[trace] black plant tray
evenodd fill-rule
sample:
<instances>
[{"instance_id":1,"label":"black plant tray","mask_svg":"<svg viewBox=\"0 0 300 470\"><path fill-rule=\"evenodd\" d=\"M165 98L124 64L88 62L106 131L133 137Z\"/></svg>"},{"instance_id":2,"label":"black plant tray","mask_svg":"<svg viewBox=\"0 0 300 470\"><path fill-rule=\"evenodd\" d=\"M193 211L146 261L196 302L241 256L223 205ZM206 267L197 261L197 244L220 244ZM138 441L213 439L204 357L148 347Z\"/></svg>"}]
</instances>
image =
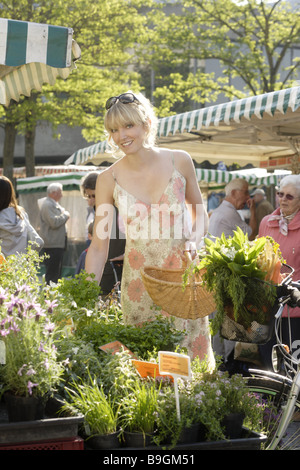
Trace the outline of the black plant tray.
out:
<instances>
[{"instance_id":1,"label":"black plant tray","mask_svg":"<svg viewBox=\"0 0 300 470\"><path fill-rule=\"evenodd\" d=\"M194 442L178 445L169 450L174 451L189 450L260 450L262 444L266 441L267 437L266 435L248 430L247 428L243 427L243 431L241 437L237 439L233 439L214 441L208 441ZM138 448L126 447L115 449L113 451L133 451L142 450L146 452L153 451L168 450L158 446L151 445L143 448Z\"/></svg>"},{"instance_id":2,"label":"black plant tray","mask_svg":"<svg viewBox=\"0 0 300 470\"><path fill-rule=\"evenodd\" d=\"M63 440L73 439L78 436L78 427L84 420L84 416L67 417L63 416L59 417L53 417L46 414L45 419L31 421L13 422L9 422L4 404L0 402L0 444L8 444L23 443L43 441L50 441L58 439L65 439Z\"/></svg>"}]
</instances>

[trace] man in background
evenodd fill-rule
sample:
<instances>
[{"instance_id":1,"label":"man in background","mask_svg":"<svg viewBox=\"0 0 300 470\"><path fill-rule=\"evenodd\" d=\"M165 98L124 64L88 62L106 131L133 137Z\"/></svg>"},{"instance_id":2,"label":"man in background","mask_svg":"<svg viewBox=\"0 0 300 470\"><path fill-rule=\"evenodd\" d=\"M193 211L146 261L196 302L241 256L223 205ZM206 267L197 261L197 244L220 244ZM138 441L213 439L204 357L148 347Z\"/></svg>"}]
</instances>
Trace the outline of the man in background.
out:
<instances>
[{"instance_id":1,"label":"man in background","mask_svg":"<svg viewBox=\"0 0 300 470\"><path fill-rule=\"evenodd\" d=\"M40 232L41 236L44 240L43 254L47 255L45 258L44 262L46 269L46 274L45 276L47 285L50 281L57 283L59 278L61 277L63 258L67 243L67 236L66 223L70 216L69 212L64 209L59 203L62 197L62 185L59 183L51 183L47 189L47 197L39 201L40 211Z\"/></svg>"},{"instance_id":2,"label":"man in background","mask_svg":"<svg viewBox=\"0 0 300 470\"><path fill-rule=\"evenodd\" d=\"M256 229L254 233L255 237L258 234L260 222L265 216L271 214L274 210L274 209L271 203L266 199L266 195L264 190L259 188L258 188L251 193L251 197L252 197L256 206Z\"/></svg>"}]
</instances>

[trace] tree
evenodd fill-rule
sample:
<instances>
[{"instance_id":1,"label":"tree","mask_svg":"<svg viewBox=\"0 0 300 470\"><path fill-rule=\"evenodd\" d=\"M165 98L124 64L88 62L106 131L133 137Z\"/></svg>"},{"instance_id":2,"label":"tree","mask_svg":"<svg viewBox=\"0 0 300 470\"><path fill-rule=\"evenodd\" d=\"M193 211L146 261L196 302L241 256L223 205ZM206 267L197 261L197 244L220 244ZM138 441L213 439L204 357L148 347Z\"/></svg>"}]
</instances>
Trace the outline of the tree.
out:
<instances>
[{"instance_id":1,"label":"tree","mask_svg":"<svg viewBox=\"0 0 300 470\"><path fill-rule=\"evenodd\" d=\"M300 0L292 2L278 0L273 2L250 0L243 1L223 0L177 0L177 12L169 16L168 28L164 24L158 34L164 38L163 43L167 47L170 61L175 64L181 63L188 58L191 64L197 62L203 65L195 72L191 70L187 77L179 73L171 74L172 82L169 87L158 87L154 92L162 116L173 112L178 103L192 100L198 103L213 102L221 93L231 100L251 95L256 95L290 87L299 74L300 66L300 57L295 57L290 64L289 55L293 46L299 46L300 28ZM218 60L223 70L219 76L212 72L208 72L207 68L211 60ZM243 84L242 89L234 85L237 78Z\"/></svg>"},{"instance_id":2,"label":"tree","mask_svg":"<svg viewBox=\"0 0 300 470\"><path fill-rule=\"evenodd\" d=\"M45 85L41 93L32 93L30 97L21 99L18 104L11 102L8 108L2 108L1 124L5 129L5 138L9 143L4 150L4 172L8 177L12 176L14 140L17 132L25 134L26 146L27 176L31 176L34 166L34 143L35 129L39 121L48 121L53 127L54 133L60 123L66 123L70 126L79 126L83 128L83 135L88 140L100 140L103 130L102 120L105 99L109 96L123 91L124 87L140 89L138 73L129 70L136 59L135 54L141 45L149 40L148 36L150 19L145 15L145 8L155 8L155 3L151 0L102 0L91 3L86 0L42 0L36 3L32 0L18 0L17 6L14 0L2 1L2 15L7 18L72 27L74 31L74 37L82 49L82 57L77 66L77 70L73 71L66 81L58 78L54 86ZM18 113L12 112L17 107Z\"/></svg>"}]
</instances>

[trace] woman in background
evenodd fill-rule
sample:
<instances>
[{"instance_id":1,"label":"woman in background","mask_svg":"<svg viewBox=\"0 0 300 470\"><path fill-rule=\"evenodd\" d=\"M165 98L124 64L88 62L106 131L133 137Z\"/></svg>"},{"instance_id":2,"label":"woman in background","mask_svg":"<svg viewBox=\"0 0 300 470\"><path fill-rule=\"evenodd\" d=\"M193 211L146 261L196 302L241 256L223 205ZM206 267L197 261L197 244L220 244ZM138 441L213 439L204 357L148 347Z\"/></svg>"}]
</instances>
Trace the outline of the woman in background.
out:
<instances>
[{"instance_id":1,"label":"woman in background","mask_svg":"<svg viewBox=\"0 0 300 470\"><path fill-rule=\"evenodd\" d=\"M10 180L4 176L0 176L0 234L1 252L6 257L13 254L26 252L29 240L33 242L32 248L40 250L44 244L42 239L31 225L27 214L24 209L17 204L14 188Z\"/></svg>"},{"instance_id":2,"label":"woman in background","mask_svg":"<svg viewBox=\"0 0 300 470\"><path fill-rule=\"evenodd\" d=\"M282 255L286 263L294 269L293 278L295 281L300 280L300 175L288 175L281 180L279 189L277 195L279 202L279 206L272 214L268 215L262 219L259 229L259 237L266 236L270 236L279 244ZM290 309L286 306L283 313L283 320L282 324L283 332L283 343L290 345L291 350L299 347L300 333L300 308ZM271 365L271 348L275 341L275 337L269 344L260 348L262 359L268 367ZM288 314L290 317L290 323L291 327L289 330L288 318Z\"/></svg>"}]
</instances>

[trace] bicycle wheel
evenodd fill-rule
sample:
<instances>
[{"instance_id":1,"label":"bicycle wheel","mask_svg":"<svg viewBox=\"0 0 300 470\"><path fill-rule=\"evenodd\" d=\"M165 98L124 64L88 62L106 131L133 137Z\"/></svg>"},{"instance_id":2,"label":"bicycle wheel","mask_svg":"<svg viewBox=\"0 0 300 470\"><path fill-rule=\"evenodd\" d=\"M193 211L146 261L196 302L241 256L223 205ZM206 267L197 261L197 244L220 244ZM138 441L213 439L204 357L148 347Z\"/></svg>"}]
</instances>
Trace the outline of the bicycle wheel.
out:
<instances>
[{"instance_id":1,"label":"bicycle wheel","mask_svg":"<svg viewBox=\"0 0 300 470\"><path fill-rule=\"evenodd\" d=\"M278 426L283 410L283 408L286 404L288 395L291 387L289 383L284 382L284 378L277 380L261 376L254 376L245 378L247 384L250 392L255 394L258 400L264 407L262 428L262 432L267 435L267 440L265 446L267 447L273 436ZM295 412L300 412L300 400L298 396L295 408ZM297 439L299 439L298 435Z\"/></svg>"}]
</instances>

